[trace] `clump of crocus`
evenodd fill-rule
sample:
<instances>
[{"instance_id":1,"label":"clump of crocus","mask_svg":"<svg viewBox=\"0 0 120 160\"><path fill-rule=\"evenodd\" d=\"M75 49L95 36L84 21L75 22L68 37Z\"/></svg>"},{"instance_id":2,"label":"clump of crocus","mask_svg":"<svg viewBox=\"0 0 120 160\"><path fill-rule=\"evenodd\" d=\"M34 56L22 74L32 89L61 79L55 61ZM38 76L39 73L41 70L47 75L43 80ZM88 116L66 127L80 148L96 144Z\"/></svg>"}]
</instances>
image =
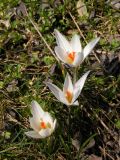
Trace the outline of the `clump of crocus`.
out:
<instances>
[{"instance_id":1,"label":"clump of crocus","mask_svg":"<svg viewBox=\"0 0 120 160\"><path fill-rule=\"evenodd\" d=\"M96 38L91 41L91 42L86 45L84 49L83 50L81 45L80 38L76 33L74 36L73 36L70 42L57 30L55 28L55 35L57 43L57 46L55 48L55 52L58 58L63 62L70 65L70 66L75 67L79 66L82 62L90 53L93 49L99 40L101 38Z\"/></svg>"},{"instance_id":2,"label":"clump of crocus","mask_svg":"<svg viewBox=\"0 0 120 160\"><path fill-rule=\"evenodd\" d=\"M52 92L57 99L61 102L69 106L70 105L79 105L78 101L76 101L81 92L87 77L90 71L87 72L73 85L70 75L67 73L64 84L63 89L63 91L60 89L55 85L49 82L46 83L46 84Z\"/></svg>"},{"instance_id":3,"label":"clump of crocus","mask_svg":"<svg viewBox=\"0 0 120 160\"><path fill-rule=\"evenodd\" d=\"M55 129L56 123L56 118L54 121L53 119L49 113L48 112L44 112L42 108L40 106L36 101L32 101L31 106L31 112L33 117L30 117L29 119L31 128L34 130L26 132L25 133L28 137L37 138L37 139L40 138L45 138L51 135Z\"/></svg>"}]
</instances>

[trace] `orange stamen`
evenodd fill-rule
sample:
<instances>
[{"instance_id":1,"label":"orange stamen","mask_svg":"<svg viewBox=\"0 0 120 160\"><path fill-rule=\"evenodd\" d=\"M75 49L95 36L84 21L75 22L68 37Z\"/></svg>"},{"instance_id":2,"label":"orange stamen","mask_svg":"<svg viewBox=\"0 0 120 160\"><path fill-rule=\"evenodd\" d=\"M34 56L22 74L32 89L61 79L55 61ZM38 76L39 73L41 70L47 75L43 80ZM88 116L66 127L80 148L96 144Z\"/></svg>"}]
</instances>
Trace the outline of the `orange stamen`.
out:
<instances>
[{"instance_id":1,"label":"orange stamen","mask_svg":"<svg viewBox=\"0 0 120 160\"><path fill-rule=\"evenodd\" d=\"M68 54L68 59L69 63L73 63L73 62L75 58L75 52L72 52Z\"/></svg>"},{"instance_id":2,"label":"orange stamen","mask_svg":"<svg viewBox=\"0 0 120 160\"><path fill-rule=\"evenodd\" d=\"M46 126L45 122L42 121L40 124L40 126L42 129L46 129L47 128L47 124Z\"/></svg>"},{"instance_id":3,"label":"orange stamen","mask_svg":"<svg viewBox=\"0 0 120 160\"><path fill-rule=\"evenodd\" d=\"M71 103L73 96L73 95L70 91L66 91L66 99L67 99L69 103Z\"/></svg>"}]
</instances>

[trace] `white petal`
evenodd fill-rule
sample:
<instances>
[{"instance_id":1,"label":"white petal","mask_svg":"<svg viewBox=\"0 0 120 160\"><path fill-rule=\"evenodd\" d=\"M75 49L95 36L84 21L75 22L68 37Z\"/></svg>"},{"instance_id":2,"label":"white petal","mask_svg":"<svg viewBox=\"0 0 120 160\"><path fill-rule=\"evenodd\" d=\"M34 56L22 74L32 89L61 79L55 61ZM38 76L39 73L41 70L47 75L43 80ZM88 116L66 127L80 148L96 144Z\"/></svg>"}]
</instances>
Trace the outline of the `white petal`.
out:
<instances>
[{"instance_id":1,"label":"white petal","mask_svg":"<svg viewBox=\"0 0 120 160\"><path fill-rule=\"evenodd\" d=\"M66 91L71 91L69 92L73 93L73 86L70 75L67 73L64 84L63 91L65 95L66 93Z\"/></svg>"},{"instance_id":2,"label":"white petal","mask_svg":"<svg viewBox=\"0 0 120 160\"><path fill-rule=\"evenodd\" d=\"M46 123L48 123L49 122L52 126L53 123L53 119L51 115L47 112L45 112L43 117L43 121Z\"/></svg>"},{"instance_id":3,"label":"white petal","mask_svg":"<svg viewBox=\"0 0 120 160\"><path fill-rule=\"evenodd\" d=\"M39 131L39 133L42 138L46 138L46 137L50 136L53 131L52 129L46 128L48 129L43 129Z\"/></svg>"},{"instance_id":4,"label":"white petal","mask_svg":"<svg viewBox=\"0 0 120 160\"><path fill-rule=\"evenodd\" d=\"M41 138L41 136L39 135L40 134L34 131L29 131L24 133L29 137L37 139Z\"/></svg>"},{"instance_id":5,"label":"white petal","mask_svg":"<svg viewBox=\"0 0 120 160\"><path fill-rule=\"evenodd\" d=\"M53 131L54 131L56 126L57 120L55 119L53 123Z\"/></svg>"},{"instance_id":6,"label":"white petal","mask_svg":"<svg viewBox=\"0 0 120 160\"><path fill-rule=\"evenodd\" d=\"M36 101L32 101L31 104L31 110L33 117L39 118L38 119L38 120L43 116L44 112L42 108L40 106Z\"/></svg>"},{"instance_id":7,"label":"white petal","mask_svg":"<svg viewBox=\"0 0 120 160\"><path fill-rule=\"evenodd\" d=\"M78 106L79 104L78 100L77 102L76 100L72 105Z\"/></svg>"},{"instance_id":8,"label":"white petal","mask_svg":"<svg viewBox=\"0 0 120 160\"><path fill-rule=\"evenodd\" d=\"M72 50L72 49L69 42L59 31L55 29L54 31L57 43L58 46L64 49L65 49L66 52L71 52Z\"/></svg>"},{"instance_id":9,"label":"white petal","mask_svg":"<svg viewBox=\"0 0 120 160\"><path fill-rule=\"evenodd\" d=\"M93 49L100 39L99 37L94 39L86 45L83 51L84 59L88 56Z\"/></svg>"},{"instance_id":10,"label":"white petal","mask_svg":"<svg viewBox=\"0 0 120 160\"><path fill-rule=\"evenodd\" d=\"M37 119L39 118L33 117L31 118L29 118L31 128L34 129L37 133L39 131L40 127L40 120Z\"/></svg>"},{"instance_id":11,"label":"white petal","mask_svg":"<svg viewBox=\"0 0 120 160\"><path fill-rule=\"evenodd\" d=\"M73 101L75 101L77 99L81 92L87 77L90 72L89 70L88 72L87 72L75 83L74 88L74 96Z\"/></svg>"},{"instance_id":12,"label":"white petal","mask_svg":"<svg viewBox=\"0 0 120 160\"><path fill-rule=\"evenodd\" d=\"M83 53L81 52L78 53L78 51L75 56L75 60L74 61L73 66L77 67L78 66L82 63L84 56L83 58Z\"/></svg>"},{"instance_id":13,"label":"white petal","mask_svg":"<svg viewBox=\"0 0 120 160\"><path fill-rule=\"evenodd\" d=\"M80 39L80 35L79 37L76 33L72 38L70 43L72 48L74 52L81 52L82 50Z\"/></svg>"},{"instance_id":14,"label":"white petal","mask_svg":"<svg viewBox=\"0 0 120 160\"><path fill-rule=\"evenodd\" d=\"M74 89L78 87L80 87L81 91L82 89L84 84L87 77L90 72L91 71L88 71L75 83L74 88Z\"/></svg>"},{"instance_id":15,"label":"white petal","mask_svg":"<svg viewBox=\"0 0 120 160\"><path fill-rule=\"evenodd\" d=\"M62 62L67 63L67 53L63 48L56 46L55 48L55 52L57 56Z\"/></svg>"},{"instance_id":16,"label":"white petal","mask_svg":"<svg viewBox=\"0 0 120 160\"><path fill-rule=\"evenodd\" d=\"M61 102L65 104L67 104L67 102L63 93L57 86L51 83L47 82L46 84L52 92L57 99Z\"/></svg>"}]
</instances>

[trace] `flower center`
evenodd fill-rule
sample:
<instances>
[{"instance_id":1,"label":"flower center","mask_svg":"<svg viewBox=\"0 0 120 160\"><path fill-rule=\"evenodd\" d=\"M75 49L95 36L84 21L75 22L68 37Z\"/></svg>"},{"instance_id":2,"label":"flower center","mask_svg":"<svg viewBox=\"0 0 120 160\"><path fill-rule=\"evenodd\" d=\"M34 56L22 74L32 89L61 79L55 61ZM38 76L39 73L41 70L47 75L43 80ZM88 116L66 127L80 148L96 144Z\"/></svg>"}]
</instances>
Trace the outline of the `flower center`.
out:
<instances>
[{"instance_id":1,"label":"flower center","mask_svg":"<svg viewBox=\"0 0 120 160\"><path fill-rule=\"evenodd\" d=\"M75 52L74 51L68 54L68 61L71 65L72 64L75 58Z\"/></svg>"},{"instance_id":2,"label":"flower center","mask_svg":"<svg viewBox=\"0 0 120 160\"><path fill-rule=\"evenodd\" d=\"M51 128L51 124L48 122L46 123L42 121L41 123L40 121L40 128L42 129Z\"/></svg>"},{"instance_id":3,"label":"flower center","mask_svg":"<svg viewBox=\"0 0 120 160\"><path fill-rule=\"evenodd\" d=\"M66 91L66 95L65 96L69 103L71 103L73 96L73 95L70 91Z\"/></svg>"},{"instance_id":4,"label":"flower center","mask_svg":"<svg viewBox=\"0 0 120 160\"><path fill-rule=\"evenodd\" d=\"M47 127L46 123L42 121L40 124L40 128L42 129L46 129Z\"/></svg>"}]
</instances>

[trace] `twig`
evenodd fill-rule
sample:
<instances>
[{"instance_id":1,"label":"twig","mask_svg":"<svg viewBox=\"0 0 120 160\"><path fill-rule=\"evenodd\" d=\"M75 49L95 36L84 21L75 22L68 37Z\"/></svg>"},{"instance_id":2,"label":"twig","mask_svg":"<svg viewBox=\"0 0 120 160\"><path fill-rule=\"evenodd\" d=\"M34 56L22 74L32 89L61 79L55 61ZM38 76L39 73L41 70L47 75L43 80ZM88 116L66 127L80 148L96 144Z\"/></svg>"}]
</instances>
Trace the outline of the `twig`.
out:
<instances>
[{"instance_id":1,"label":"twig","mask_svg":"<svg viewBox=\"0 0 120 160\"><path fill-rule=\"evenodd\" d=\"M101 64L101 61L100 60L94 51L92 51L95 57L100 64Z\"/></svg>"},{"instance_id":2,"label":"twig","mask_svg":"<svg viewBox=\"0 0 120 160\"><path fill-rule=\"evenodd\" d=\"M100 122L102 125L108 132L114 139L117 143L118 141L115 137L112 132L106 125L99 117L95 112L94 113L96 117Z\"/></svg>"},{"instance_id":3,"label":"twig","mask_svg":"<svg viewBox=\"0 0 120 160\"><path fill-rule=\"evenodd\" d=\"M105 151L104 150L102 147L99 147L102 152L108 156L111 160L116 160L114 158Z\"/></svg>"},{"instance_id":4,"label":"twig","mask_svg":"<svg viewBox=\"0 0 120 160\"><path fill-rule=\"evenodd\" d=\"M69 14L77 28L80 33L81 36L84 40L86 44L88 43L85 38L81 30L80 29L80 28L75 20L74 16L70 13L72 12L69 12Z\"/></svg>"},{"instance_id":5,"label":"twig","mask_svg":"<svg viewBox=\"0 0 120 160\"><path fill-rule=\"evenodd\" d=\"M118 144L118 141L115 137L112 132L113 131L109 129L106 125L99 117L90 107L90 110L94 113L95 117L99 120L102 125L113 138ZM84 108L84 110L88 115L88 113ZM90 118L90 115L89 116Z\"/></svg>"},{"instance_id":6,"label":"twig","mask_svg":"<svg viewBox=\"0 0 120 160\"><path fill-rule=\"evenodd\" d=\"M34 27L37 32L47 47L51 53L55 58L59 63L59 61L57 57L56 57L53 51L45 39L42 35L38 28L37 24L28 16L29 19L31 23Z\"/></svg>"}]
</instances>

